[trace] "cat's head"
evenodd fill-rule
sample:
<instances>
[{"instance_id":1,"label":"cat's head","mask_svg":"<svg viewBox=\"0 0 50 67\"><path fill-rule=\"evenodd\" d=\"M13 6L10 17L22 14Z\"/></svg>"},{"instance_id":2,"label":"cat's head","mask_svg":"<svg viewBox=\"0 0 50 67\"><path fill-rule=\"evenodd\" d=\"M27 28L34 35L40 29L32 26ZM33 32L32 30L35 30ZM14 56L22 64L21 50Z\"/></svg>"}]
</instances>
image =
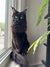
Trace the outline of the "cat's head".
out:
<instances>
[{"instance_id":1,"label":"cat's head","mask_svg":"<svg viewBox=\"0 0 50 67\"><path fill-rule=\"evenodd\" d=\"M12 31L14 32L19 32L17 33L21 32L19 33L24 32L25 32L27 28L26 19L26 13L27 9L26 9L23 11L22 12L18 12L13 6L12 8L13 13L12 18Z\"/></svg>"},{"instance_id":2,"label":"cat's head","mask_svg":"<svg viewBox=\"0 0 50 67\"><path fill-rule=\"evenodd\" d=\"M21 23L26 22L26 13L27 9L23 10L25 11L19 12L13 7L12 6L13 16L12 14L13 20L14 23L18 22L16 23Z\"/></svg>"}]
</instances>

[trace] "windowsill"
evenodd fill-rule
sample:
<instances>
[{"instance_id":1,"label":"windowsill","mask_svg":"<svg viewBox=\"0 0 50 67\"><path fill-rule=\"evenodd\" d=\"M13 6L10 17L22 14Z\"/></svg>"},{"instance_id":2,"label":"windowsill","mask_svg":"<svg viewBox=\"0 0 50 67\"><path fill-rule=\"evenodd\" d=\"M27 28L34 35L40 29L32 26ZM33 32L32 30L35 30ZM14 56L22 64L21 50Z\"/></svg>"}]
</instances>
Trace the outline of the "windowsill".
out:
<instances>
[{"instance_id":1,"label":"windowsill","mask_svg":"<svg viewBox=\"0 0 50 67\"><path fill-rule=\"evenodd\" d=\"M7 49L3 48L4 49L0 50L0 55Z\"/></svg>"},{"instance_id":2,"label":"windowsill","mask_svg":"<svg viewBox=\"0 0 50 67\"><path fill-rule=\"evenodd\" d=\"M12 51L12 49L10 48L7 49L3 51L5 52L0 53L0 64L7 58Z\"/></svg>"}]
</instances>

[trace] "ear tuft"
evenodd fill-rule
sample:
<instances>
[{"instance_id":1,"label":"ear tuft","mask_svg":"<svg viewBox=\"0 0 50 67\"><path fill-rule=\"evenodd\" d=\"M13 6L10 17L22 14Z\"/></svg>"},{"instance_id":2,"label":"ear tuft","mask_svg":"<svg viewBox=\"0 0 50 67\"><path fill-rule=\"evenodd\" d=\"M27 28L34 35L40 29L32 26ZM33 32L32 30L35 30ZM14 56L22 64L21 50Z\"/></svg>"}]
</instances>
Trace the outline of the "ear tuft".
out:
<instances>
[{"instance_id":1,"label":"ear tuft","mask_svg":"<svg viewBox=\"0 0 50 67\"><path fill-rule=\"evenodd\" d=\"M27 9L26 9L22 12L25 13L26 13Z\"/></svg>"},{"instance_id":2,"label":"ear tuft","mask_svg":"<svg viewBox=\"0 0 50 67\"><path fill-rule=\"evenodd\" d=\"M16 8L12 7L10 8L14 9Z\"/></svg>"},{"instance_id":3,"label":"ear tuft","mask_svg":"<svg viewBox=\"0 0 50 67\"><path fill-rule=\"evenodd\" d=\"M27 11L27 9L23 10L26 11Z\"/></svg>"},{"instance_id":4,"label":"ear tuft","mask_svg":"<svg viewBox=\"0 0 50 67\"><path fill-rule=\"evenodd\" d=\"M14 14L15 13L20 13L13 7L11 7Z\"/></svg>"},{"instance_id":5,"label":"ear tuft","mask_svg":"<svg viewBox=\"0 0 50 67\"><path fill-rule=\"evenodd\" d=\"M13 7L11 7L14 14L16 11L14 7Z\"/></svg>"}]
</instances>

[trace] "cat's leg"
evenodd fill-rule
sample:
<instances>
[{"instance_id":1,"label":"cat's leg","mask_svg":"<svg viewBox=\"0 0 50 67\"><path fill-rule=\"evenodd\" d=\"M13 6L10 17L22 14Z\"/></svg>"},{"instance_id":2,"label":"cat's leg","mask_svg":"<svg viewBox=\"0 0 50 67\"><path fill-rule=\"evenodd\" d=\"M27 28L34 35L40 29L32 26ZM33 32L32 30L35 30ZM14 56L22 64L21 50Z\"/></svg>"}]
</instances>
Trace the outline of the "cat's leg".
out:
<instances>
[{"instance_id":1,"label":"cat's leg","mask_svg":"<svg viewBox=\"0 0 50 67\"><path fill-rule=\"evenodd\" d=\"M28 63L25 58L21 55L17 53L15 55L15 62L19 64L20 66L21 67L28 67Z\"/></svg>"}]
</instances>

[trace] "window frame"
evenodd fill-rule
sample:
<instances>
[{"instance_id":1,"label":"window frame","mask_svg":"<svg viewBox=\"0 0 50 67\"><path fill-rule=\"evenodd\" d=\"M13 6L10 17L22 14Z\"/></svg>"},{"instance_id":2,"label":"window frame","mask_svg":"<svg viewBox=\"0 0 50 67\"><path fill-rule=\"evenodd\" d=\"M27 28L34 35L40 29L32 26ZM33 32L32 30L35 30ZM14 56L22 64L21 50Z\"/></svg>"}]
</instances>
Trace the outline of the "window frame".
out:
<instances>
[{"instance_id":1,"label":"window frame","mask_svg":"<svg viewBox=\"0 0 50 67\"><path fill-rule=\"evenodd\" d=\"M5 8L6 6L5 11L5 32L4 45L4 49L1 50L0 55L0 64L2 64L2 63L8 56L12 51L11 46L12 41L12 37L10 27L12 16L12 11L11 6L15 7L17 6L13 3L17 2L13 0L9 1L11 0L6 0L6 4Z\"/></svg>"}]
</instances>

